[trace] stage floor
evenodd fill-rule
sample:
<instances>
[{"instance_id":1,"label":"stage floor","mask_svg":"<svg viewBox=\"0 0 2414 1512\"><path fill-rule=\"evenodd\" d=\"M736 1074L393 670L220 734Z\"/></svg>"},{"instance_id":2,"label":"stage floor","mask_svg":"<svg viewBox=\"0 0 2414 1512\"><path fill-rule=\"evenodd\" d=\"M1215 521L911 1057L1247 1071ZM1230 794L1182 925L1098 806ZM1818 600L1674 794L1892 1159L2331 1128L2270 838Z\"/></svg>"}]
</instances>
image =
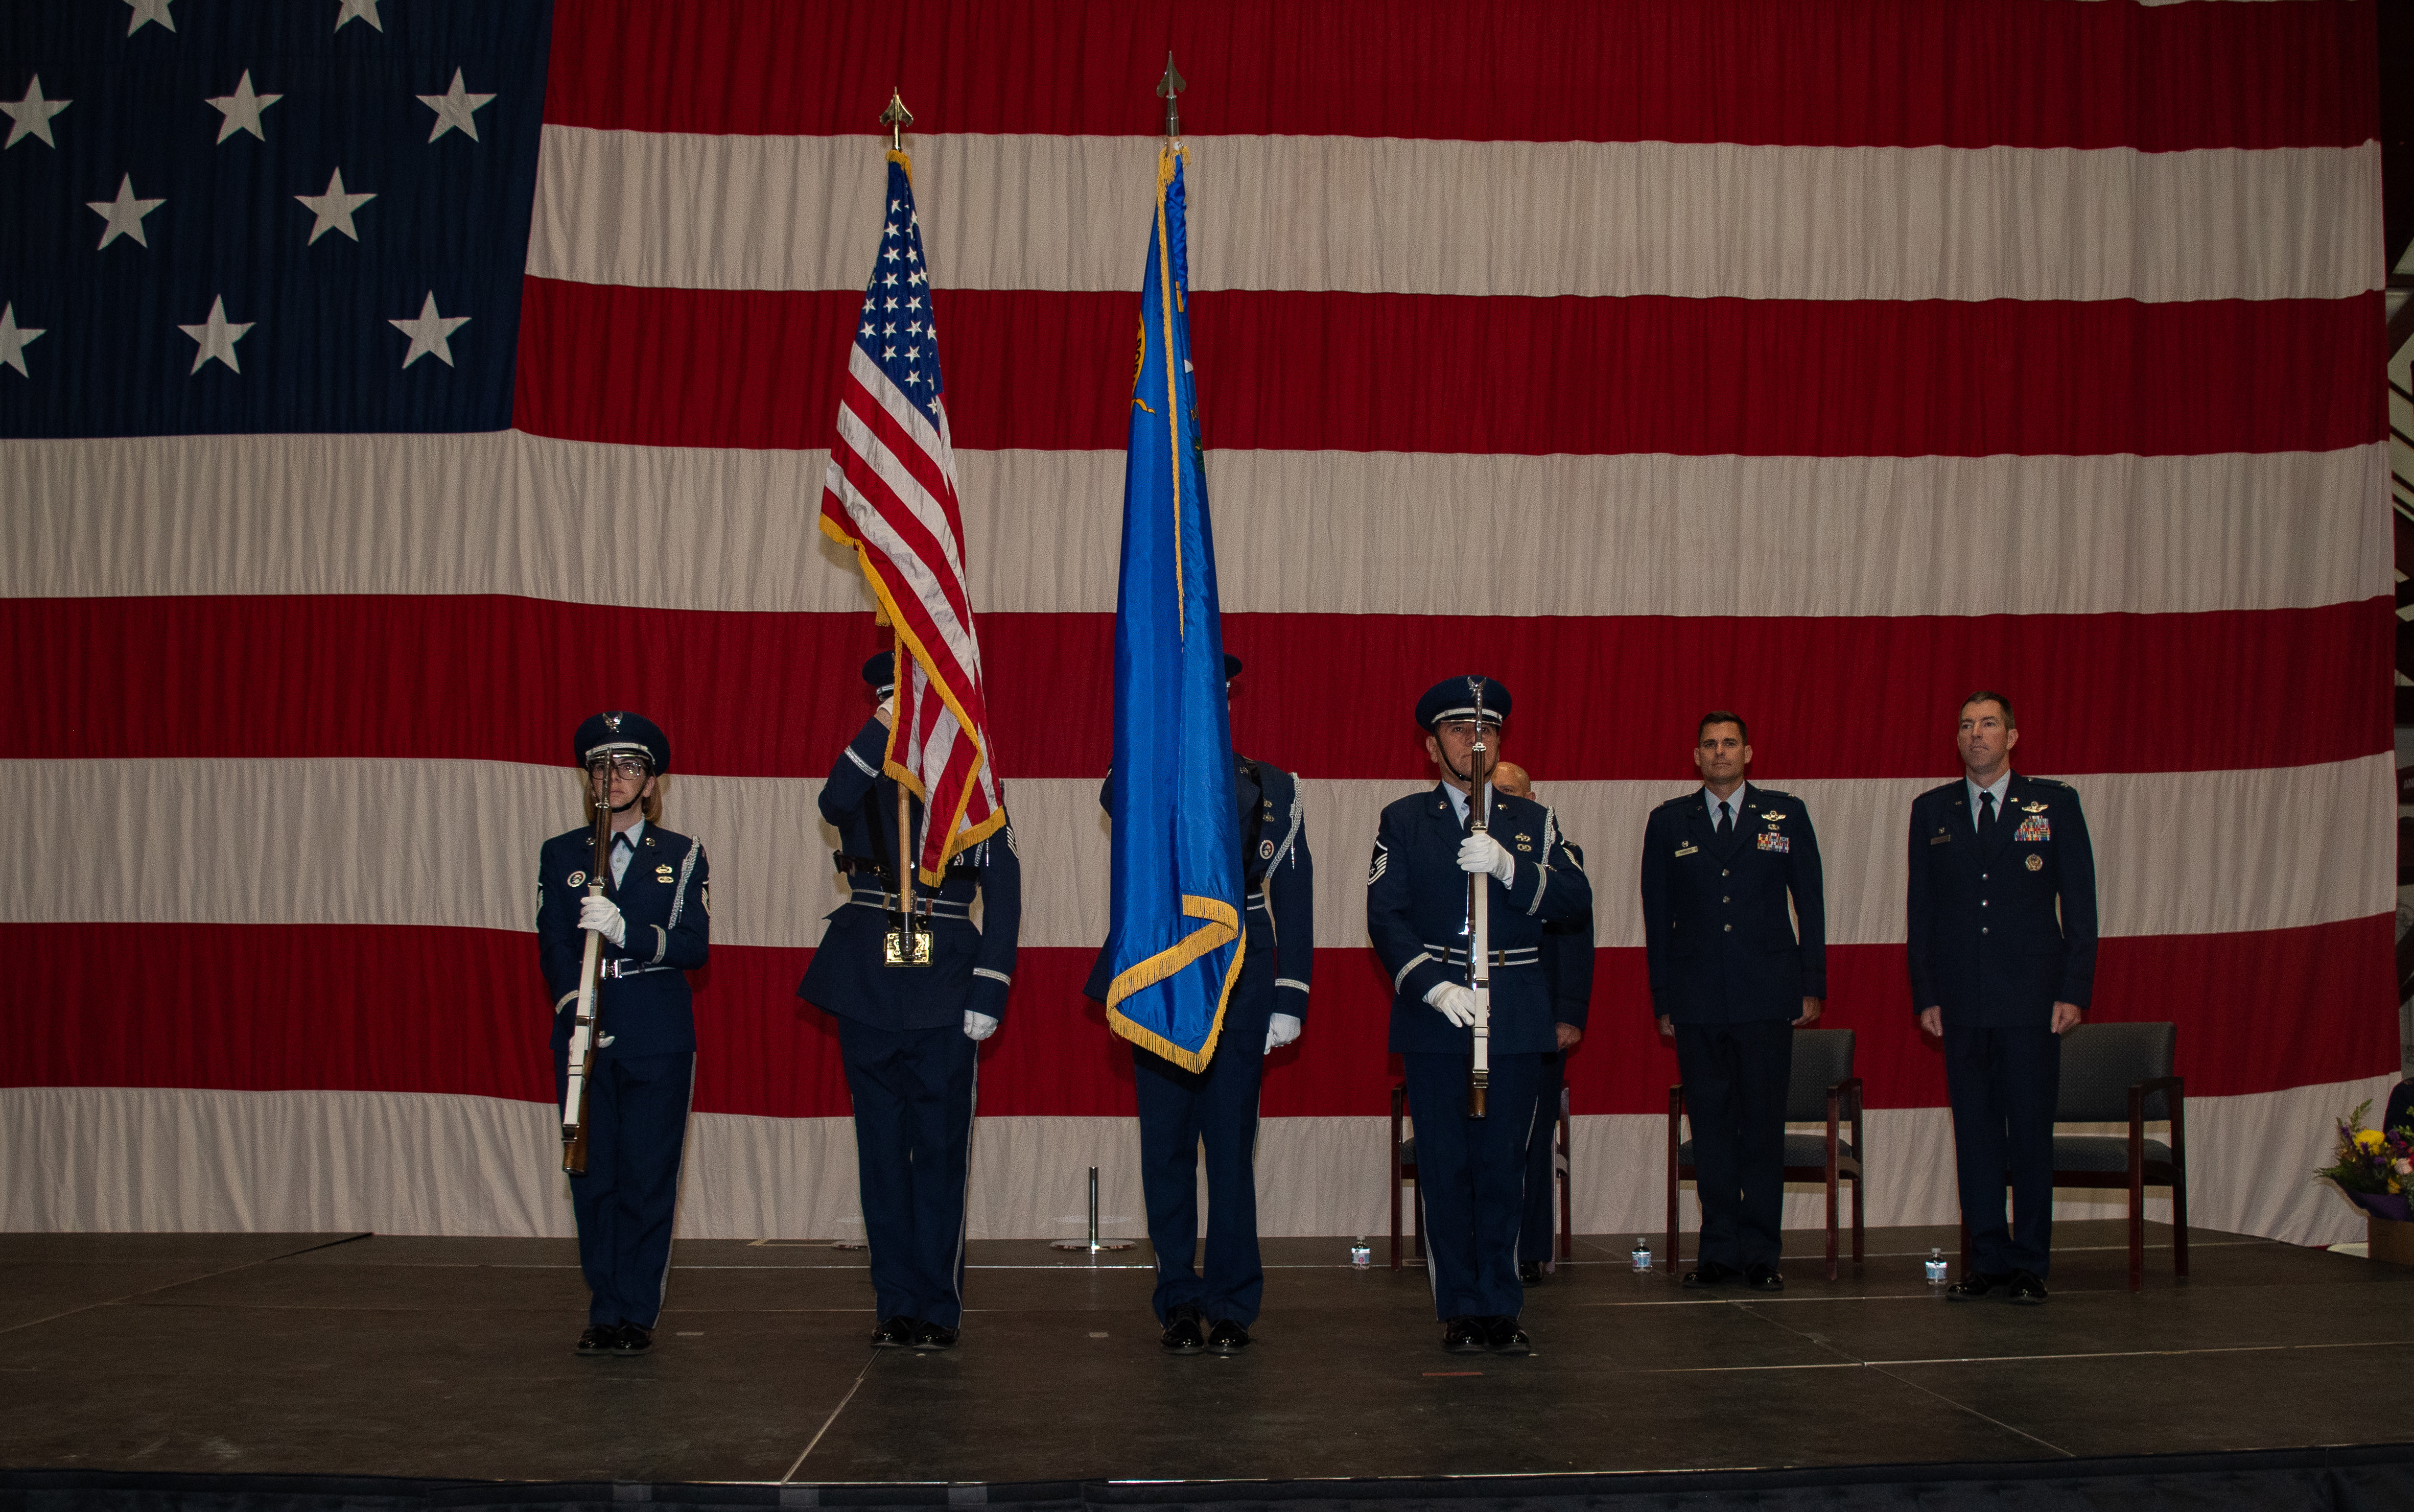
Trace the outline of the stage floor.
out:
<instances>
[{"instance_id":1,"label":"stage floor","mask_svg":"<svg viewBox=\"0 0 2414 1512\"><path fill-rule=\"evenodd\" d=\"M1403 1476L2023 1460L2391 1442L2408 1436L2402 1384L2414 1376L2414 1269L2198 1230L2191 1280L2171 1278L2168 1249L2150 1249L2146 1290L2129 1294L2119 1223L2062 1223L2049 1305L1951 1304L1922 1281L1920 1261L1950 1230L1870 1230L1868 1262L1834 1284L1819 1280L1818 1234L1796 1234L1783 1295L1697 1294L1628 1269L1625 1238L1578 1240L1578 1259L1527 1297L1531 1358L1443 1355L1422 1270L1350 1269L1345 1238L1270 1240L1265 1314L1244 1356L1168 1357L1157 1348L1147 1250L1065 1257L1038 1241L975 1242L963 1347L945 1356L867 1349L872 1303L860 1253L787 1243L682 1241L655 1352L626 1361L573 1356L586 1304L569 1241L339 1236L0 1235L0 1459L5 1467L580 1481L862 1483Z\"/></svg>"}]
</instances>

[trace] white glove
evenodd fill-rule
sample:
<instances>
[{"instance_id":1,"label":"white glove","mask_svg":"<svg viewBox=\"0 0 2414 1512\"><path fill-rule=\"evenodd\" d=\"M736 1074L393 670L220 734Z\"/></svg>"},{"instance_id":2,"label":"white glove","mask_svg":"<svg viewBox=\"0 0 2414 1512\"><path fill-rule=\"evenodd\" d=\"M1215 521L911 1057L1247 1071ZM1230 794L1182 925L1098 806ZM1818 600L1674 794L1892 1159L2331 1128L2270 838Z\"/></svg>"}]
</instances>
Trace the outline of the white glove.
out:
<instances>
[{"instance_id":1,"label":"white glove","mask_svg":"<svg viewBox=\"0 0 2414 1512\"><path fill-rule=\"evenodd\" d=\"M1268 1052L1297 1041L1303 1032L1303 1022L1298 1016L1287 1014L1278 1013L1272 1015L1265 1048Z\"/></svg>"},{"instance_id":2,"label":"white glove","mask_svg":"<svg viewBox=\"0 0 2414 1512\"><path fill-rule=\"evenodd\" d=\"M626 921L616 904L608 897L590 896L581 900L580 927L600 934L616 947L623 946L626 937Z\"/></svg>"},{"instance_id":3,"label":"white glove","mask_svg":"<svg viewBox=\"0 0 2414 1512\"><path fill-rule=\"evenodd\" d=\"M1000 1023L1000 1019L971 1010L966 1010L964 1014L962 1030L967 1038L976 1042L985 1040L996 1031Z\"/></svg>"},{"instance_id":4,"label":"white glove","mask_svg":"<svg viewBox=\"0 0 2414 1512\"><path fill-rule=\"evenodd\" d=\"M1437 1009L1456 1028L1471 1028L1476 1017L1476 1000L1472 989L1461 984L1445 982L1437 985L1424 995L1426 1002Z\"/></svg>"},{"instance_id":5,"label":"white glove","mask_svg":"<svg viewBox=\"0 0 2414 1512\"><path fill-rule=\"evenodd\" d=\"M1513 855L1488 834L1474 834L1463 840L1457 857L1459 868L1466 873L1488 873L1506 885L1513 883L1515 864Z\"/></svg>"},{"instance_id":6,"label":"white glove","mask_svg":"<svg viewBox=\"0 0 2414 1512\"><path fill-rule=\"evenodd\" d=\"M875 709L875 717L885 725L892 725L894 717L894 695L880 701Z\"/></svg>"}]
</instances>

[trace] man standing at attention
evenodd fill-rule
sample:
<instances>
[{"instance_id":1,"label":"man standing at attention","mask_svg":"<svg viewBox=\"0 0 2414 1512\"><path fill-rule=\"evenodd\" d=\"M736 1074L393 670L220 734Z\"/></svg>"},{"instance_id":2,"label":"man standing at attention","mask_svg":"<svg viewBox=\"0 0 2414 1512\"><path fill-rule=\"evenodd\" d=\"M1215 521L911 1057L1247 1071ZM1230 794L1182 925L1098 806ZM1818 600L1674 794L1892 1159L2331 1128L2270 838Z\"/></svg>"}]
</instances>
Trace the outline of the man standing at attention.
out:
<instances>
[{"instance_id":1,"label":"man standing at attention","mask_svg":"<svg viewBox=\"0 0 2414 1512\"><path fill-rule=\"evenodd\" d=\"M1825 993L1824 883L1816 834L1801 799L1745 781L1752 755L1745 721L1720 709L1701 717L1692 755L1703 786L1655 809L1647 822L1640 877L1650 989L1660 1031L1674 1038L1691 1121L1703 1223L1695 1267L1682 1278L1686 1287L1715 1287L1738 1279L1754 1291L1781 1292L1783 1140L1794 1030L1818 1020Z\"/></svg>"},{"instance_id":2,"label":"man standing at attention","mask_svg":"<svg viewBox=\"0 0 2414 1512\"><path fill-rule=\"evenodd\" d=\"M2097 935L2094 873L2088 830L2077 793L2062 782L2014 774L2008 761L2019 737L2012 705L2003 694L1986 689L1970 695L1960 708L1957 742L1965 775L1914 800L1908 841L1908 963L1914 1003L1922 1031L1942 1038L1955 1132L1960 1205L1973 1246L1973 1269L1947 1289L1952 1300L1974 1300L2000 1291L2015 1303L2043 1303L2049 1256L2053 1120L2058 1096L2061 1032L2080 1024L2091 999ZM2013 1195L2012 1223L2007 1223L2004 1190L2008 1171Z\"/></svg>"}]
</instances>

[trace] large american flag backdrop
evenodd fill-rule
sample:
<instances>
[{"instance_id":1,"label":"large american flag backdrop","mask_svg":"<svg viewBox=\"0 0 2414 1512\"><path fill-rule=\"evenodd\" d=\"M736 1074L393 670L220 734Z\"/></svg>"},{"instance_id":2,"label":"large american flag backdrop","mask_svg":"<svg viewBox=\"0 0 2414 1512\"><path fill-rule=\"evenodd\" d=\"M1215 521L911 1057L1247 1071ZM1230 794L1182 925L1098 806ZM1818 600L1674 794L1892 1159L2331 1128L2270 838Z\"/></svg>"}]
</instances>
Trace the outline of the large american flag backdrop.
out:
<instances>
[{"instance_id":1,"label":"large american flag backdrop","mask_svg":"<svg viewBox=\"0 0 2414 1512\"><path fill-rule=\"evenodd\" d=\"M868 705L855 669L887 636L814 512L887 170L873 120L896 84L908 104L996 751L1027 877L1021 963L1006 1028L984 1048L974 1232L1060 1236L1079 1223L1082 1167L1104 1166L1109 1223L1140 1227L1128 1055L1077 992L1105 926L1111 619L1131 348L1167 49L1190 81L1193 322L1241 749L1302 774L1319 874L1316 986L1304 1041L1271 1059L1259 1167L1270 1232L1364 1233L1382 1222L1386 985L1363 937L1363 863L1381 804L1428 778L1409 705L1439 675L1485 669L1516 691L1509 747L1588 853L1602 902L1594 1027L1572 1064L1578 1226L1636 1232L1654 1221L1670 1056L1649 1029L1633 878L1646 810L1686 788L1694 717L1728 705L1751 719L1759 780L1806 795L1826 845L1833 1024L1855 1028L1872 1113L1873 1221L1948 1221L1954 1208L1940 1059L1913 1033L1902 955L1905 812L1915 793L1951 775L1958 695L1991 684L2019 700L2021 767L2076 782L2094 826L2105 905L2096 1017L2178 1021L2200 1223L2302 1238L2346 1238L2352 1219L2306 1181L2328 1124L2393 1066L2392 688L2374 5L2195 3L1110 4L1001 0L819 7L774 1L61 1L0 21L0 589L14 838L0 883L12 970L0 1088L0 1224L566 1233L531 927L537 844L577 821L568 733L598 707L644 709L676 742L667 823L706 840L718 882L683 1231L842 1238L856 1221L851 1129L833 1033L792 994L836 894L815 788Z\"/></svg>"}]
</instances>

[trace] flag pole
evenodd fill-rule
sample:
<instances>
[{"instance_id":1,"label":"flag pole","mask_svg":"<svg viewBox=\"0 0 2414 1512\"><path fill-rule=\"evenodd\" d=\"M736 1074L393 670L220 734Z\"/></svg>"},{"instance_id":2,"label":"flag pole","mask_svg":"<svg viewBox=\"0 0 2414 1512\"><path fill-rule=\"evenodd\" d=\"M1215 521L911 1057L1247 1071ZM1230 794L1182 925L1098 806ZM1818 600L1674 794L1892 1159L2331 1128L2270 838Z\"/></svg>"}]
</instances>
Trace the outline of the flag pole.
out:
<instances>
[{"instance_id":1,"label":"flag pole","mask_svg":"<svg viewBox=\"0 0 2414 1512\"><path fill-rule=\"evenodd\" d=\"M903 967L931 965L930 943L916 933L914 889L918 858L912 846L909 793L903 781L898 781L896 790L899 923L891 932L884 954L886 965ZM892 749L896 743L894 721L902 716L905 701L901 697L911 664L911 652L902 624L898 626L891 670L896 681L892 698ZM878 119L890 131L890 154L902 156L902 132L915 118L902 103L900 89L893 85L891 99Z\"/></svg>"}]
</instances>

